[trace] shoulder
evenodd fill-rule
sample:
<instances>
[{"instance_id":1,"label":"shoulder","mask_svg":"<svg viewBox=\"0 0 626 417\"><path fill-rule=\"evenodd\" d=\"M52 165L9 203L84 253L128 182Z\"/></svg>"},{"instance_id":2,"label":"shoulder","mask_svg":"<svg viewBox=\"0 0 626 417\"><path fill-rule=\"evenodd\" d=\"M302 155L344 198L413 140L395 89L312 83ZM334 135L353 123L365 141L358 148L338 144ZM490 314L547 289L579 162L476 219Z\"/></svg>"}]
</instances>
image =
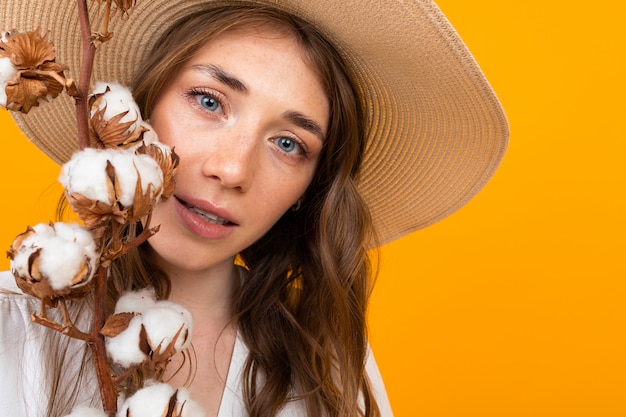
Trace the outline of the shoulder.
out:
<instances>
[{"instance_id":1,"label":"shoulder","mask_svg":"<svg viewBox=\"0 0 626 417\"><path fill-rule=\"evenodd\" d=\"M13 275L10 271L2 271L0 274L0 337L6 336L7 331L16 327L19 328L23 327L25 323L31 323L30 314L40 308L41 301L35 298L22 292L16 284Z\"/></svg>"},{"instance_id":2,"label":"shoulder","mask_svg":"<svg viewBox=\"0 0 626 417\"><path fill-rule=\"evenodd\" d=\"M80 341L69 338L34 323L31 318L33 313L39 314L41 307L41 301L22 292L15 283L12 272L0 272L0 372L2 383L13 388L9 390L0 390L0 415L38 416L45 415L50 398L54 395L51 391L52 386L71 387L80 385L80 390L64 389L59 398L68 398L78 393L79 403L89 404L97 400L97 384L94 373L90 368L82 372L82 365L88 353L87 345ZM63 319L58 309L50 309L47 313L49 318L59 321ZM79 322L84 329L90 321L89 309L81 316ZM80 306L72 306L69 313L76 317L81 311Z\"/></svg>"},{"instance_id":3,"label":"shoulder","mask_svg":"<svg viewBox=\"0 0 626 417\"><path fill-rule=\"evenodd\" d=\"M13 293L22 294L21 290L17 286L14 279L13 274L9 271L0 271L0 293Z\"/></svg>"},{"instance_id":4,"label":"shoulder","mask_svg":"<svg viewBox=\"0 0 626 417\"><path fill-rule=\"evenodd\" d=\"M248 347L238 333L234 347L227 379L226 388L224 392L220 409L219 417L235 415L246 415L243 397L243 381L245 378L243 371L244 365L249 352ZM368 353L366 365L366 372L379 408L381 417L394 417L390 404L383 380L373 355L368 345ZM289 401L285 405L277 417L298 417L305 414L304 402L300 401Z\"/></svg>"},{"instance_id":5,"label":"shoulder","mask_svg":"<svg viewBox=\"0 0 626 417\"><path fill-rule=\"evenodd\" d=\"M24 336L27 332L32 327L31 314L39 309L41 304L40 300L23 293L17 286L11 272L5 271L0 272L0 354L6 353L6 350L10 350L9 346L24 344Z\"/></svg>"},{"instance_id":6,"label":"shoulder","mask_svg":"<svg viewBox=\"0 0 626 417\"><path fill-rule=\"evenodd\" d=\"M381 417L392 417L393 414L390 403L382 377L372 352L371 347L369 347L366 365L366 372L370 382L372 390L380 410Z\"/></svg>"},{"instance_id":7,"label":"shoulder","mask_svg":"<svg viewBox=\"0 0 626 417\"><path fill-rule=\"evenodd\" d=\"M30 321L30 313L40 306L40 301L22 292L16 284L13 275L10 271L2 271L0 274L0 337L3 331L6 331L7 325L14 322Z\"/></svg>"}]
</instances>

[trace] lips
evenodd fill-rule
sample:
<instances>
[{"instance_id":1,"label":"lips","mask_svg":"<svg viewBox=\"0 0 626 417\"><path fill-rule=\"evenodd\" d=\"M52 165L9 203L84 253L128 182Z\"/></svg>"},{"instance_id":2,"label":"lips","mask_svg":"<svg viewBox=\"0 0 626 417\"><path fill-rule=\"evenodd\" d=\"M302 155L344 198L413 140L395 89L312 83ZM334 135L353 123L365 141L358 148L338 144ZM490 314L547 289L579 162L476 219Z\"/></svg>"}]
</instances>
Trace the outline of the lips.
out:
<instances>
[{"instance_id":1,"label":"lips","mask_svg":"<svg viewBox=\"0 0 626 417\"><path fill-rule=\"evenodd\" d=\"M235 225L235 223L214 213L213 211L209 211L205 209L202 209L188 202L176 197L179 202L190 211L208 223L212 224L225 226L226 225Z\"/></svg>"}]
</instances>

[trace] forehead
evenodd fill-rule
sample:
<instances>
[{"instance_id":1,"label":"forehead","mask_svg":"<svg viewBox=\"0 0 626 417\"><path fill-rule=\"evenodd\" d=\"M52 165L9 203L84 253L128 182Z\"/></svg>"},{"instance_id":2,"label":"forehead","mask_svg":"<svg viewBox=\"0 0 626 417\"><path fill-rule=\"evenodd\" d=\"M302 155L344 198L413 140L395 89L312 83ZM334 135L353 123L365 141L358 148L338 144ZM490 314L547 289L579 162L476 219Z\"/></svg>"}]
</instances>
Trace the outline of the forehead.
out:
<instances>
[{"instance_id":1,"label":"forehead","mask_svg":"<svg viewBox=\"0 0 626 417\"><path fill-rule=\"evenodd\" d=\"M249 97L264 98L265 103L288 114L302 113L311 117L326 131L329 119L329 98L324 85L319 75L308 62L307 57L293 35L275 31L267 27L261 28L255 27L242 30L229 30L210 40L188 61L186 68L201 76L207 76Z\"/></svg>"},{"instance_id":2,"label":"forehead","mask_svg":"<svg viewBox=\"0 0 626 417\"><path fill-rule=\"evenodd\" d=\"M228 34L238 34L243 36L262 37L270 39L291 39L298 45L300 50L302 59L308 64L310 70L316 73L324 81L322 76L320 66L324 66L313 57L323 54L314 52L316 42L311 39L313 35L310 30L304 30L301 23L295 22L291 17L249 13L241 17L236 21L226 25L213 32L207 43L219 38Z\"/></svg>"}]
</instances>

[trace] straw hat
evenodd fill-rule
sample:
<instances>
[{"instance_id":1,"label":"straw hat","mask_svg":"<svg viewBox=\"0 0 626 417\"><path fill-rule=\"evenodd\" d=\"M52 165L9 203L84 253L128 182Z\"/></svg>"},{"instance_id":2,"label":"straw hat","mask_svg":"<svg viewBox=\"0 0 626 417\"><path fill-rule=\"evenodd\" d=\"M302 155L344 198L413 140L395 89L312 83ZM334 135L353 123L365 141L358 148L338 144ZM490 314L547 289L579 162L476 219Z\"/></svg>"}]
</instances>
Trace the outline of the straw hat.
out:
<instances>
[{"instance_id":1,"label":"straw hat","mask_svg":"<svg viewBox=\"0 0 626 417\"><path fill-rule=\"evenodd\" d=\"M504 113L495 95L475 61L445 17L433 2L426 0L265 0L314 24L336 46L351 68L366 111L368 142L360 187L370 207L381 242L385 243L442 219L464 205L485 185L500 163L508 141L508 127ZM126 20L113 19L109 28L116 36L97 51L93 79L128 84L135 68L169 24L186 14L214 2L207 0L139 0ZM40 28L48 30L57 50L57 61L69 65L70 69L66 74L74 78L78 76L80 40L75 0L0 0L0 29L25 31ZM69 159L76 147L75 132L74 107L71 99L64 94L52 103L43 104L26 115L13 114L20 128L39 148L60 164ZM89 1L91 8L97 9L98 1ZM91 24L97 29L97 16Z\"/></svg>"}]
</instances>

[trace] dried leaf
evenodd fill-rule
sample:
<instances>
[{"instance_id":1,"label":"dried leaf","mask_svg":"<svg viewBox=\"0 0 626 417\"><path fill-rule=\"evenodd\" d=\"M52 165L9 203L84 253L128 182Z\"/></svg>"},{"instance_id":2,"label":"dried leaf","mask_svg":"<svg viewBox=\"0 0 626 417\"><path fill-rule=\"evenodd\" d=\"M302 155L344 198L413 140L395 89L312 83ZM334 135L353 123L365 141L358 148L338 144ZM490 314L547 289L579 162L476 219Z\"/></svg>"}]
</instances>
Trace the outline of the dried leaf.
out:
<instances>
[{"instance_id":1,"label":"dried leaf","mask_svg":"<svg viewBox=\"0 0 626 417\"><path fill-rule=\"evenodd\" d=\"M93 276L92 272L92 265L88 262L84 262L79 270L71 281L73 286L78 286L86 282Z\"/></svg>"},{"instance_id":2,"label":"dried leaf","mask_svg":"<svg viewBox=\"0 0 626 417\"><path fill-rule=\"evenodd\" d=\"M48 281L32 281L20 276L14 275L16 284L23 292L32 296L39 299L51 299L55 298L56 292L50 285Z\"/></svg>"},{"instance_id":3,"label":"dried leaf","mask_svg":"<svg viewBox=\"0 0 626 417\"><path fill-rule=\"evenodd\" d=\"M149 356L150 355L152 350L151 351L150 345L148 341L147 333L144 325L142 323L139 338L139 350L145 354Z\"/></svg>"},{"instance_id":4,"label":"dried leaf","mask_svg":"<svg viewBox=\"0 0 626 417\"><path fill-rule=\"evenodd\" d=\"M143 194L142 187L141 176L139 170L135 170L137 171L137 179L133 201L133 205L131 209L131 213L129 217L129 221L137 221L147 215L152 211L154 202L151 197L153 195L152 190L152 184L148 184L148 186L145 195Z\"/></svg>"},{"instance_id":5,"label":"dried leaf","mask_svg":"<svg viewBox=\"0 0 626 417\"><path fill-rule=\"evenodd\" d=\"M5 90L7 95L7 108L16 111L20 111L24 113L28 113L32 107L35 107L39 105L39 100L47 95L48 88L45 82L40 80L24 78L18 73L18 82L8 82Z\"/></svg>"},{"instance_id":6,"label":"dried leaf","mask_svg":"<svg viewBox=\"0 0 626 417\"><path fill-rule=\"evenodd\" d=\"M176 417L179 415L178 413L174 414L176 410L178 390L176 390L169 400L167 412L164 416L165 417Z\"/></svg>"},{"instance_id":7,"label":"dried leaf","mask_svg":"<svg viewBox=\"0 0 626 417\"><path fill-rule=\"evenodd\" d=\"M102 106L103 96L112 90L107 86L104 92L95 94L89 97L89 106L93 114L90 119L90 138L91 146L98 149L113 148L129 148L142 140L143 134L146 129L142 126L130 132L130 127L138 121L122 122L121 121L129 111L121 113L107 120L105 114L107 109L106 105Z\"/></svg>"},{"instance_id":8,"label":"dried leaf","mask_svg":"<svg viewBox=\"0 0 626 417\"><path fill-rule=\"evenodd\" d=\"M128 112L124 112L117 115L108 120L104 118L106 107L96 111L90 120L90 139L92 147L100 149L111 148L127 148L134 145L143 135L145 128L141 127L133 131L128 130L137 121L121 122Z\"/></svg>"},{"instance_id":9,"label":"dried leaf","mask_svg":"<svg viewBox=\"0 0 626 417\"><path fill-rule=\"evenodd\" d=\"M16 237L13 241L10 248L7 252L7 257L12 260L13 260L24 240L31 236L36 231L29 225L26 230L18 235Z\"/></svg>"},{"instance_id":10,"label":"dried leaf","mask_svg":"<svg viewBox=\"0 0 626 417\"><path fill-rule=\"evenodd\" d=\"M108 221L112 219L122 224L126 223L126 218L128 217L128 213L126 209L120 209L116 203L112 205L96 200L92 200L79 193L66 194L67 200L73 210L85 224L86 228L90 230L95 230L105 226Z\"/></svg>"},{"instance_id":11,"label":"dried leaf","mask_svg":"<svg viewBox=\"0 0 626 417\"><path fill-rule=\"evenodd\" d=\"M7 109L28 113L32 107L38 106L41 99L49 99L57 97L65 86L65 78L63 72L68 68L64 64L56 63L54 46L47 38L47 34L42 35L37 31L23 33L19 32L10 33L6 35L6 42L0 42L0 57L9 58L18 72L15 79L7 83L6 91L7 95Z\"/></svg>"},{"instance_id":12,"label":"dried leaf","mask_svg":"<svg viewBox=\"0 0 626 417\"><path fill-rule=\"evenodd\" d=\"M54 307L58 299L62 298L79 300L83 298L93 290L93 281L77 287L71 287L61 290L53 289L48 279L44 277L39 281L32 279L29 280L14 273L15 281L17 285L23 292L41 300L48 305ZM38 275L38 270L33 272Z\"/></svg>"},{"instance_id":13,"label":"dried leaf","mask_svg":"<svg viewBox=\"0 0 626 417\"><path fill-rule=\"evenodd\" d=\"M108 317L104 325L100 331L100 334L106 337L115 337L121 333L128 328L130 322L135 315L135 313L127 312L120 313L114 314Z\"/></svg>"},{"instance_id":14,"label":"dried leaf","mask_svg":"<svg viewBox=\"0 0 626 417\"><path fill-rule=\"evenodd\" d=\"M54 61L56 57L55 50L53 44L48 41L48 33L42 36L37 29L36 31L26 32L25 33L19 32L8 33L6 36L6 42L0 43L0 56L9 58L13 64L18 69L35 69L41 66L48 61Z\"/></svg>"},{"instance_id":15,"label":"dried leaf","mask_svg":"<svg viewBox=\"0 0 626 417\"><path fill-rule=\"evenodd\" d=\"M41 252L41 248L36 249L38 250L33 251L30 255L28 259L28 274L25 278L31 282L38 282L42 280L42 276L39 270L39 260Z\"/></svg>"},{"instance_id":16,"label":"dried leaf","mask_svg":"<svg viewBox=\"0 0 626 417\"><path fill-rule=\"evenodd\" d=\"M136 152L151 156L158 164L163 174L163 189L161 197L163 200L167 200L174 193L175 181L175 176L179 162L179 158L173 149L168 153L164 152L159 146L152 144L151 145L139 147Z\"/></svg>"}]
</instances>

